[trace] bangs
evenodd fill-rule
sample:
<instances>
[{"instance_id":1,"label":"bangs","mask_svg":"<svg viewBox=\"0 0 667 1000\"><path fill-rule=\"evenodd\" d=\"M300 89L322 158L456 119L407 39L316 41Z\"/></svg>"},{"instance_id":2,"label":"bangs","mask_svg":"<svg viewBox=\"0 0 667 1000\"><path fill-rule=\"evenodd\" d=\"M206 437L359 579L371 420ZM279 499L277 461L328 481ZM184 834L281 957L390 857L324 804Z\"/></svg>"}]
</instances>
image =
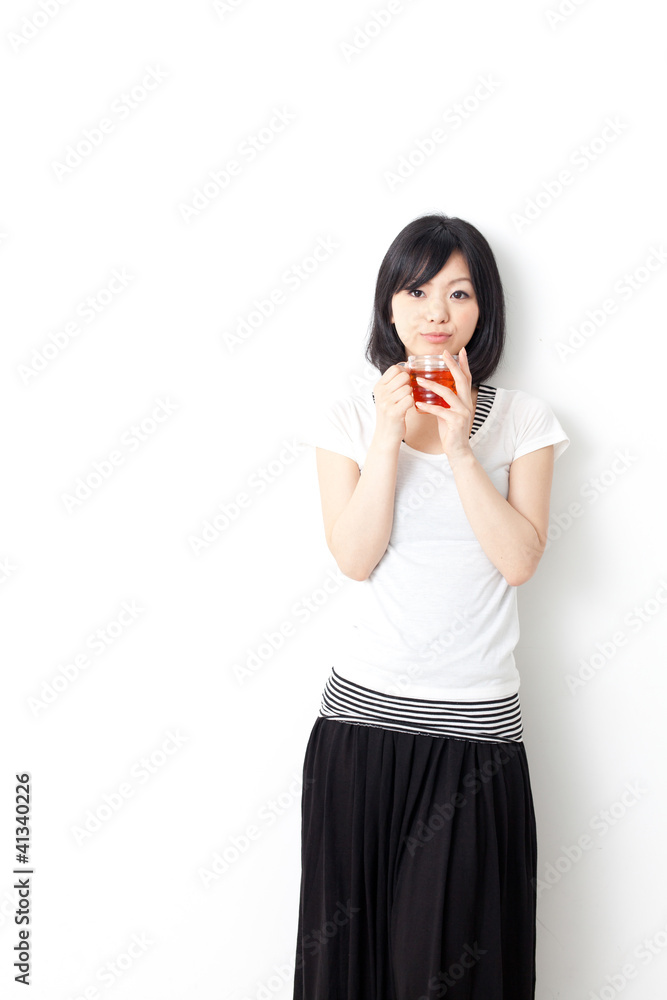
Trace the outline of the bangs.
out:
<instances>
[{"instance_id":1,"label":"bangs","mask_svg":"<svg viewBox=\"0 0 667 1000\"><path fill-rule=\"evenodd\" d=\"M400 258L399 268L395 278L396 282L394 293L406 289L410 291L414 290L433 278L442 269L453 252L461 249L457 242L450 233L443 232L438 235L438 239L434 240L432 234L424 234L411 245L404 248Z\"/></svg>"},{"instance_id":2,"label":"bangs","mask_svg":"<svg viewBox=\"0 0 667 1000\"><path fill-rule=\"evenodd\" d=\"M411 292L432 279L441 271L454 251L460 252L466 263L479 307L478 322L466 350L474 386L484 383L496 369L503 353L505 338L505 307L503 286L493 252L487 240L475 226L465 220L438 213L415 218L396 236L382 260L376 282L373 310L365 356L368 361L383 374L390 366L405 360L405 348L391 320L391 297L404 289Z\"/></svg>"}]
</instances>

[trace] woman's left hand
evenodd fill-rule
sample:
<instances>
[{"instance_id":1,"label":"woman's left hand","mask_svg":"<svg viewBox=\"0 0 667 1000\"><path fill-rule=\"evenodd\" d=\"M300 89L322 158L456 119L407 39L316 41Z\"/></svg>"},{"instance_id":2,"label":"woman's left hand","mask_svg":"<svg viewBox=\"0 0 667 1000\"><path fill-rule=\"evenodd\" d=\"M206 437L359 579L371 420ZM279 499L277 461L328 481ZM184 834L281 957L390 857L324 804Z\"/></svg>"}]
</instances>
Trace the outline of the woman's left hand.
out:
<instances>
[{"instance_id":1,"label":"woman's left hand","mask_svg":"<svg viewBox=\"0 0 667 1000\"><path fill-rule=\"evenodd\" d=\"M447 350L443 350L443 355L452 373L456 387L456 392L430 379L416 378L419 383L439 395L449 404L449 409L438 404L415 403L418 412L431 413L438 417L438 429L444 452L451 461L470 451L469 436L474 415L474 406L472 396L472 378L468 364L466 351L463 347L459 353L459 365Z\"/></svg>"}]
</instances>

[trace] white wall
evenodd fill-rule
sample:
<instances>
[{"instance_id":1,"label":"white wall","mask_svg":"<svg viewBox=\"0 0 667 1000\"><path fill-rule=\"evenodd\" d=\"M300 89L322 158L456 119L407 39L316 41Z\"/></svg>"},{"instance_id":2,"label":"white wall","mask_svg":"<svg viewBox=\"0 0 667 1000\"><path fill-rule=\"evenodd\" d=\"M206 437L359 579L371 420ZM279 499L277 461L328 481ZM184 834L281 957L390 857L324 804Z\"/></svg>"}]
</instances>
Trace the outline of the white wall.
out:
<instances>
[{"instance_id":1,"label":"white wall","mask_svg":"<svg viewBox=\"0 0 667 1000\"><path fill-rule=\"evenodd\" d=\"M589 0L536 3L402 1L382 29L372 17L388 3L231 0L219 3L8 1L3 5L1 274L3 279L2 470L3 825L4 847L0 892L3 980L13 997L12 948L16 941L11 843L15 771L32 773L32 996L39 998L291 998L299 884L300 778L304 751L330 665L327 650L345 585L311 615L302 608L335 567L324 541L313 455L286 450L307 419L364 373L363 353L378 265L395 234L417 215L438 210L470 220L484 232L497 255L509 302L509 348L495 382L547 398L573 441L555 469L549 548L535 577L520 589L522 707L539 831L538 998L656 997L666 974L664 735L664 630L667 584L663 512L662 394L665 354L664 55L655 4ZM293 625L293 634L243 683L234 671L273 632ZM224 339L256 306L281 291L284 299L236 348ZM395 187L386 178L438 127L442 141ZM199 552L191 540L241 494L246 502ZM321 240L336 244L307 280L287 279ZM113 454L87 497L68 508L65 497ZM93 144L68 168L56 167L88 131ZM250 137L279 124L252 160L245 151ZM240 165L224 189L209 178L232 160ZM203 884L217 853L231 860L226 872ZM182 211L208 181L197 214ZM99 312L80 305L92 295Z\"/></svg>"}]
</instances>

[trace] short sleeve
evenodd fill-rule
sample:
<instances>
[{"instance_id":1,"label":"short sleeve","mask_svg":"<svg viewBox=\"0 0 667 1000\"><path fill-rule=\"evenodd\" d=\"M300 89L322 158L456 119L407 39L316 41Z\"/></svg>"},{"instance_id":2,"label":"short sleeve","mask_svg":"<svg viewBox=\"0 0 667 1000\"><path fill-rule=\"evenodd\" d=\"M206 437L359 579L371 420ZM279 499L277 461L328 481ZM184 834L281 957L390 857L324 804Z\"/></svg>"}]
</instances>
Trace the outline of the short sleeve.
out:
<instances>
[{"instance_id":1,"label":"short sleeve","mask_svg":"<svg viewBox=\"0 0 667 1000\"><path fill-rule=\"evenodd\" d=\"M298 443L305 447L318 447L336 452L358 462L358 445L355 436L350 403L346 400L338 400L320 412L299 437Z\"/></svg>"},{"instance_id":2,"label":"short sleeve","mask_svg":"<svg viewBox=\"0 0 667 1000\"><path fill-rule=\"evenodd\" d=\"M539 398L523 392L519 395L518 405L515 417L515 437L514 460L550 444L554 444L554 459L558 458L568 446L570 441L557 418L547 403Z\"/></svg>"}]
</instances>

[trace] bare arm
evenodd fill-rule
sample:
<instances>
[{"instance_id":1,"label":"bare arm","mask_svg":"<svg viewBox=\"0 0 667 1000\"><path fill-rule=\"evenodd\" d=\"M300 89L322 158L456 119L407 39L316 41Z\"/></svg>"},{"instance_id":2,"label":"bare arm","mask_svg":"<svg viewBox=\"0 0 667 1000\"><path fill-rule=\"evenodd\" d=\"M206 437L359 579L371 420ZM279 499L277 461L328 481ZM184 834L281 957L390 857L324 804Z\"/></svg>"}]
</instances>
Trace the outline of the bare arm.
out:
<instances>
[{"instance_id":1,"label":"bare arm","mask_svg":"<svg viewBox=\"0 0 667 1000\"><path fill-rule=\"evenodd\" d=\"M393 524L397 466L401 440L405 433L405 413L413 405L408 373L392 365L374 386L376 405L376 427L361 473L356 462L346 456L321 448L316 448L317 467L327 544L342 572L353 580L365 580L386 552Z\"/></svg>"},{"instance_id":2,"label":"bare arm","mask_svg":"<svg viewBox=\"0 0 667 1000\"><path fill-rule=\"evenodd\" d=\"M549 505L554 463L554 446L549 445L516 459L510 466L508 500L500 494L470 449L451 461L457 488L465 513L480 544L488 557L512 587L526 582L534 573L546 547L549 513Z\"/></svg>"},{"instance_id":3,"label":"bare arm","mask_svg":"<svg viewBox=\"0 0 667 1000\"><path fill-rule=\"evenodd\" d=\"M376 437L370 445L361 474L356 462L345 456L320 448L316 448L317 466L327 544L342 572L354 580L366 579L386 551L393 524L396 475L399 446Z\"/></svg>"},{"instance_id":4,"label":"bare arm","mask_svg":"<svg viewBox=\"0 0 667 1000\"><path fill-rule=\"evenodd\" d=\"M500 494L475 456L470 444L469 431L474 410L471 391L472 381L466 350L461 348L458 366L446 349L442 352L455 378L457 393L430 380L430 387L449 404L449 408L431 404L416 404L420 411L434 413L438 418L438 428L442 444L451 466L460 498L467 518L485 553L511 586L519 586L533 575L543 554L547 539L550 495L554 461L554 446L550 445L520 457L510 464L508 496L507 500Z\"/></svg>"}]
</instances>

